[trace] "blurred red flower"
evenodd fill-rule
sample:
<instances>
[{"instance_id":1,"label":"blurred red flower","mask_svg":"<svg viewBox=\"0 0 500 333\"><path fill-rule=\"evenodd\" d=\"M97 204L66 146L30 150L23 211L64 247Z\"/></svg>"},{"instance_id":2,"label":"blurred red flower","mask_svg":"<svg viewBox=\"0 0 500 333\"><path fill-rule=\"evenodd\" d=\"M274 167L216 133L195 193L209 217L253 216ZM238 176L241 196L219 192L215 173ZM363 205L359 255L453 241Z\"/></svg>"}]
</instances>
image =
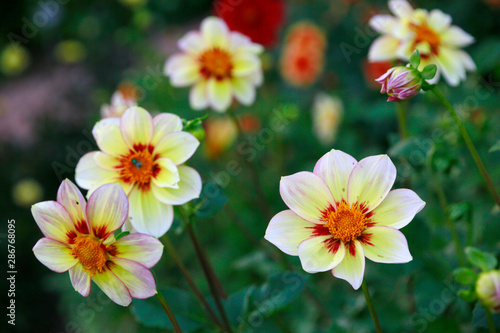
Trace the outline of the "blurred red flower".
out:
<instances>
[{"instance_id":1,"label":"blurred red flower","mask_svg":"<svg viewBox=\"0 0 500 333\"><path fill-rule=\"evenodd\" d=\"M285 17L285 6L283 0L241 0L237 1L231 0L216 0L214 4L214 8L216 15L223 19L231 30L239 32L249 37L254 42L267 47L272 45L277 40L277 36Z\"/></svg>"}]
</instances>

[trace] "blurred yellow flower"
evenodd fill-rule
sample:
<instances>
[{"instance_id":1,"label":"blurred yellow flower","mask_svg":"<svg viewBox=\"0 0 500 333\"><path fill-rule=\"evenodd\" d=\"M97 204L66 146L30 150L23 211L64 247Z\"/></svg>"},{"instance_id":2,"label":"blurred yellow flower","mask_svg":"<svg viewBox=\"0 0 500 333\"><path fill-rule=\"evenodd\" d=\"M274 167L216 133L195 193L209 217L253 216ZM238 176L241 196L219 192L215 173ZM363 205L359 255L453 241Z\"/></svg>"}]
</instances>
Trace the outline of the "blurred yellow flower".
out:
<instances>
[{"instance_id":1,"label":"blurred yellow flower","mask_svg":"<svg viewBox=\"0 0 500 333\"><path fill-rule=\"evenodd\" d=\"M0 55L0 69L2 73L6 75L13 76L17 75L23 72L27 68L30 63L30 56L26 48L20 45L16 46L9 45L5 47L2 51Z\"/></svg>"},{"instance_id":2,"label":"blurred yellow flower","mask_svg":"<svg viewBox=\"0 0 500 333\"><path fill-rule=\"evenodd\" d=\"M480 274L478 279L476 282L476 291L478 298L484 306L494 312L500 312L500 270L491 270L493 271L484 272Z\"/></svg>"},{"instance_id":3,"label":"blurred yellow flower","mask_svg":"<svg viewBox=\"0 0 500 333\"><path fill-rule=\"evenodd\" d=\"M238 130L233 120L229 117L222 117L220 118L210 118L205 121L205 142L203 146L203 152L206 157L210 159L215 159L222 155L235 141L238 134Z\"/></svg>"},{"instance_id":4,"label":"blurred yellow flower","mask_svg":"<svg viewBox=\"0 0 500 333\"><path fill-rule=\"evenodd\" d=\"M43 188L40 183L36 180L31 178L25 178L16 183L13 188L12 193L14 203L19 206L24 207L28 207L42 199L43 195Z\"/></svg>"},{"instance_id":5,"label":"blurred yellow flower","mask_svg":"<svg viewBox=\"0 0 500 333\"><path fill-rule=\"evenodd\" d=\"M79 41L75 40L65 40L67 41L62 41L57 44L54 50L54 53L57 60L61 62L70 64L79 63L85 60L87 55L87 51L85 45Z\"/></svg>"},{"instance_id":6,"label":"blurred yellow flower","mask_svg":"<svg viewBox=\"0 0 500 333\"><path fill-rule=\"evenodd\" d=\"M313 129L316 136L321 143L326 146L332 145L335 141L343 113L343 104L340 98L331 96L324 93L318 93L315 98L312 111Z\"/></svg>"}]
</instances>

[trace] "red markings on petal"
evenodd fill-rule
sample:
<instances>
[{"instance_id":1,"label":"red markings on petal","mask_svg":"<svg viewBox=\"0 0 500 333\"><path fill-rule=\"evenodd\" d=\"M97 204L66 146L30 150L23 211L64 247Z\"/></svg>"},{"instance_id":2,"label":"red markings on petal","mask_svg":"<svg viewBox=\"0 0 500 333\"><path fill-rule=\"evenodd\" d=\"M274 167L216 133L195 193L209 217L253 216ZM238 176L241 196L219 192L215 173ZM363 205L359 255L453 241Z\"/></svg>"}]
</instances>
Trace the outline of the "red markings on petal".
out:
<instances>
[{"instance_id":1,"label":"red markings on petal","mask_svg":"<svg viewBox=\"0 0 500 333\"><path fill-rule=\"evenodd\" d=\"M356 242L353 241L349 242L345 244L346 248L351 256L355 256L356 254L356 248L355 243Z\"/></svg>"},{"instance_id":2,"label":"red markings on petal","mask_svg":"<svg viewBox=\"0 0 500 333\"><path fill-rule=\"evenodd\" d=\"M66 235L67 235L68 239L68 244L71 244L69 245L75 244L75 238L77 237L77 233L75 231L71 230L72 231L68 231Z\"/></svg>"},{"instance_id":3,"label":"red markings on petal","mask_svg":"<svg viewBox=\"0 0 500 333\"><path fill-rule=\"evenodd\" d=\"M93 228L93 232L96 237L100 239L106 239L109 234L109 232L106 226L102 225L104 226L100 226L97 228Z\"/></svg>"},{"instance_id":4,"label":"red markings on petal","mask_svg":"<svg viewBox=\"0 0 500 333\"><path fill-rule=\"evenodd\" d=\"M324 225L316 225L313 227L307 227L307 229L311 229L311 237L324 236L330 235L329 229Z\"/></svg>"},{"instance_id":5,"label":"red markings on petal","mask_svg":"<svg viewBox=\"0 0 500 333\"><path fill-rule=\"evenodd\" d=\"M326 221L331 212L335 212L335 208L330 204L328 208L324 210L320 211L322 220Z\"/></svg>"},{"instance_id":6,"label":"red markings on petal","mask_svg":"<svg viewBox=\"0 0 500 333\"><path fill-rule=\"evenodd\" d=\"M369 233L364 233L357 239L361 242L368 245L374 246L375 245L371 243L371 240L373 236L373 234Z\"/></svg>"},{"instance_id":7,"label":"red markings on petal","mask_svg":"<svg viewBox=\"0 0 500 333\"><path fill-rule=\"evenodd\" d=\"M341 244L341 241L337 240L332 237L324 241L326 247L330 253L335 254L338 250Z\"/></svg>"},{"instance_id":8,"label":"red markings on petal","mask_svg":"<svg viewBox=\"0 0 500 333\"><path fill-rule=\"evenodd\" d=\"M89 234L90 232L87 225L86 221L82 220L75 223L75 227L78 232L82 234Z\"/></svg>"}]
</instances>

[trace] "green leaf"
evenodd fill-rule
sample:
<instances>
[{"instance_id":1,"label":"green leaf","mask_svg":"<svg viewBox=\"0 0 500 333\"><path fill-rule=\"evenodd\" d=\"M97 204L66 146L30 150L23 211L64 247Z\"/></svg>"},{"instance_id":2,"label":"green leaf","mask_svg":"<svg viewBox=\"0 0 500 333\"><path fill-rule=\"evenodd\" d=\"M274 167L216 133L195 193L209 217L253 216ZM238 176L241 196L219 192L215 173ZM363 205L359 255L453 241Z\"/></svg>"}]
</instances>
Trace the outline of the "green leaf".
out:
<instances>
[{"instance_id":1,"label":"green leaf","mask_svg":"<svg viewBox=\"0 0 500 333\"><path fill-rule=\"evenodd\" d=\"M205 137L205 132L202 126L202 121L208 117L208 114L205 114L204 116L193 119L194 120L187 121L183 119L183 130L192 134L200 141L202 141Z\"/></svg>"},{"instance_id":2,"label":"green leaf","mask_svg":"<svg viewBox=\"0 0 500 333\"><path fill-rule=\"evenodd\" d=\"M428 82L424 81L422 84L422 90L427 91L431 90L432 89L437 85L435 84L429 84Z\"/></svg>"},{"instance_id":3,"label":"green leaf","mask_svg":"<svg viewBox=\"0 0 500 333\"><path fill-rule=\"evenodd\" d=\"M463 285L470 285L474 284L478 277L476 273L471 269L463 267L459 268L458 268L453 271L453 275L457 282Z\"/></svg>"},{"instance_id":4,"label":"green leaf","mask_svg":"<svg viewBox=\"0 0 500 333\"><path fill-rule=\"evenodd\" d=\"M222 209L224 205L227 201L227 197L224 193L223 188L217 184L212 182L209 182L204 184L199 198L192 201L193 207L193 211L196 216L206 218L214 215Z\"/></svg>"},{"instance_id":5,"label":"green leaf","mask_svg":"<svg viewBox=\"0 0 500 333\"><path fill-rule=\"evenodd\" d=\"M305 284L305 278L298 273L289 271L273 275L268 281L260 287L255 289L251 296L251 302L255 307L254 311L266 316L270 315L276 311L281 309L290 303L300 295L304 288Z\"/></svg>"},{"instance_id":6,"label":"green leaf","mask_svg":"<svg viewBox=\"0 0 500 333\"><path fill-rule=\"evenodd\" d=\"M224 304L225 309L227 315L230 322L234 327L238 327L240 323L243 319L249 307L249 302L251 295L255 288L255 286L250 286L233 294L229 296L228 300Z\"/></svg>"},{"instance_id":7,"label":"green leaf","mask_svg":"<svg viewBox=\"0 0 500 333\"><path fill-rule=\"evenodd\" d=\"M500 140L498 140L489 150L490 153L495 151L499 151L500 149Z\"/></svg>"},{"instance_id":8,"label":"green leaf","mask_svg":"<svg viewBox=\"0 0 500 333\"><path fill-rule=\"evenodd\" d=\"M422 78L426 80L430 80L430 79L434 78L435 75L437 71L437 66L433 64L426 66L422 71Z\"/></svg>"},{"instance_id":9,"label":"green leaf","mask_svg":"<svg viewBox=\"0 0 500 333\"><path fill-rule=\"evenodd\" d=\"M473 313L472 324L477 327L488 328L488 326L484 309L482 305L478 302L475 307L473 311ZM497 314L492 314L493 321L496 328L500 328L500 313L495 313Z\"/></svg>"},{"instance_id":10,"label":"green leaf","mask_svg":"<svg viewBox=\"0 0 500 333\"><path fill-rule=\"evenodd\" d=\"M465 247L465 253L470 263L479 268L483 271L493 270L497 265L497 261L496 257L489 253L483 252L473 247Z\"/></svg>"},{"instance_id":11,"label":"green leaf","mask_svg":"<svg viewBox=\"0 0 500 333\"><path fill-rule=\"evenodd\" d=\"M417 69L420 63L420 54L418 50L415 50L412 54L410 58L410 64L413 68Z\"/></svg>"},{"instance_id":12,"label":"green leaf","mask_svg":"<svg viewBox=\"0 0 500 333\"><path fill-rule=\"evenodd\" d=\"M181 328L185 332L191 332L205 327L205 317L198 302L188 293L182 290L173 288L158 288L161 292L172 310ZM131 311L137 321L145 326L171 330L174 328L171 323L156 297L152 297L147 299L133 299Z\"/></svg>"},{"instance_id":13,"label":"green leaf","mask_svg":"<svg viewBox=\"0 0 500 333\"><path fill-rule=\"evenodd\" d=\"M116 236L115 235L115 240L119 240L121 238L130 234L130 232L128 231L124 231L120 233Z\"/></svg>"},{"instance_id":14,"label":"green leaf","mask_svg":"<svg viewBox=\"0 0 500 333\"><path fill-rule=\"evenodd\" d=\"M472 289L462 289L464 290L459 290L457 294L458 294L459 297L468 302L472 302L476 301L476 295L474 290Z\"/></svg>"}]
</instances>

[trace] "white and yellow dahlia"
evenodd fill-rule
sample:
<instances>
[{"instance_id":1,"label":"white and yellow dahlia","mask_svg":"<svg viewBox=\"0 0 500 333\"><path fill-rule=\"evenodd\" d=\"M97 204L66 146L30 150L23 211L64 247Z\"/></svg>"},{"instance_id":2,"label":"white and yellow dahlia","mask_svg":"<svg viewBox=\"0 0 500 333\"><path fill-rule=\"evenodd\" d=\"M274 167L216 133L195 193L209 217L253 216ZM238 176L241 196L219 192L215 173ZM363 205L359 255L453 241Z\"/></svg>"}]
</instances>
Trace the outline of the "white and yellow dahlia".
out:
<instances>
[{"instance_id":1,"label":"white and yellow dahlia","mask_svg":"<svg viewBox=\"0 0 500 333\"><path fill-rule=\"evenodd\" d=\"M373 42L370 48L368 56L370 61L382 61L399 59L405 61L409 61L411 54L416 50L420 51L421 59L419 70L430 64L435 64L438 69L436 76L429 82L436 83L441 73L450 85L455 86L466 77L466 70L472 71L476 69L475 63L469 55L460 48L470 45L474 42L474 38L459 27L451 25L452 18L438 9L434 9L429 12L423 9L415 9L405 0L390 0L388 4L391 11L395 16L384 14L373 16L370 21L370 26L382 35Z\"/></svg>"},{"instance_id":2,"label":"white and yellow dahlia","mask_svg":"<svg viewBox=\"0 0 500 333\"><path fill-rule=\"evenodd\" d=\"M262 67L259 55L264 49L261 45L254 43L247 37L238 32L230 31L224 21L215 17L209 17L203 20L200 31L191 31L178 41L178 46L183 52L172 56L165 63L165 74L170 77L171 85L178 87L192 86L189 97L191 107L197 110L209 107L220 112L225 111L230 105L233 97L245 106L254 103L256 92L256 87L261 85L263 81Z\"/></svg>"},{"instance_id":3,"label":"white and yellow dahlia","mask_svg":"<svg viewBox=\"0 0 500 333\"><path fill-rule=\"evenodd\" d=\"M64 180L59 188L56 201L45 201L32 206L32 215L45 237L39 240L33 248L34 253L38 260L50 269L60 273L69 271L71 282L76 291L86 297L90 294L91 280L96 283L102 291L116 303L123 306L129 305L133 298L147 298L156 294L156 287L153 275L149 269L155 265L162 256L163 246L156 238L143 234L130 234L116 240L113 233L121 227L127 218L129 205L125 193L118 184L107 184L97 189L86 202L78 188L70 180Z\"/></svg>"},{"instance_id":4,"label":"white and yellow dahlia","mask_svg":"<svg viewBox=\"0 0 500 333\"><path fill-rule=\"evenodd\" d=\"M331 270L334 276L348 281L356 290L362 283L365 266L365 257L375 262L384 263L405 263L412 260L405 236L398 230L409 223L425 204L413 191L406 189L390 190L396 178L395 166L387 155L381 155L368 157L358 162L351 156L340 151L332 150L318 161L313 172L300 172L281 179L280 192L284 201L290 209L280 212L272 218L266 231L265 238L287 254L299 257L303 268L306 272L313 273Z\"/></svg>"},{"instance_id":5,"label":"white and yellow dahlia","mask_svg":"<svg viewBox=\"0 0 500 333\"><path fill-rule=\"evenodd\" d=\"M134 231L160 237L170 228L173 220L173 205L180 205L198 197L201 191L201 178L197 171L190 167L183 165L193 154L199 145L199 141L191 134L182 131L183 126L180 118L172 114L162 113L153 118L145 109L138 107L131 107L119 118L106 118L96 124L92 132L100 151L90 152L83 156L77 165L75 178L78 185L89 190L88 196L97 188L103 184L112 183L120 184L129 198L130 206L130 222Z\"/></svg>"}]
</instances>

